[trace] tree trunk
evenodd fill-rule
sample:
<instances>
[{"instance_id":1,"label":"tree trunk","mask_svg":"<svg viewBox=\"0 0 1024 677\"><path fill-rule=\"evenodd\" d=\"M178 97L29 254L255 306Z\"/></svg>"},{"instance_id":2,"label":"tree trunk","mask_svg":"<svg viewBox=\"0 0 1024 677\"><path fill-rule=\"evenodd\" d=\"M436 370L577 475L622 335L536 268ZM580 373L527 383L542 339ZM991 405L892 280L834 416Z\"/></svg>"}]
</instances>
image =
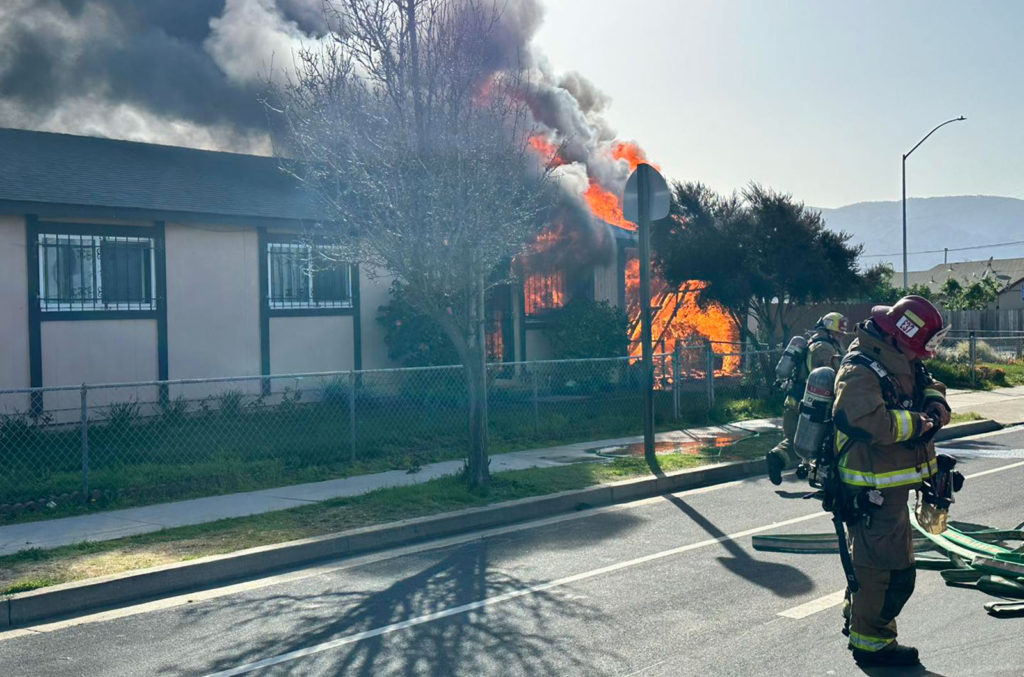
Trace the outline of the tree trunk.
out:
<instances>
[{"instance_id":1,"label":"tree trunk","mask_svg":"<svg viewBox=\"0 0 1024 677\"><path fill-rule=\"evenodd\" d=\"M471 330L473 338L465 365L469 400L469 436L470 446L467 464L467 480L472 489L486 489L489 483L489 464L487 451L488 439L488 404L486 358L485 295L483 275L479 273L470 299L472 324Z\"/></svg>"}]
</instances>

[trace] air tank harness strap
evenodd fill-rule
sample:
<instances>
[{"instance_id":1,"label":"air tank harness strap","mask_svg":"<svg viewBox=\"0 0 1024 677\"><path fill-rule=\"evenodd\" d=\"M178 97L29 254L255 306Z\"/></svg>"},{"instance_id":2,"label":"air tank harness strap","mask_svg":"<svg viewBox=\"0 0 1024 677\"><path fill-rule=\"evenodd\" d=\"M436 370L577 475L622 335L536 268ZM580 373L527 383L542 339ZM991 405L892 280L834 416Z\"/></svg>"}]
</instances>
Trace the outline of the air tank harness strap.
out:
<instances>
[{"instance_id":1,"label":"air tank harness strap","mask_svg":"<svg viewBox=\"0 0 1024 677\"><path fill-rule=\"evenodd\" d=\"M887 405L891 409L910 409L913 405L912 399L902 393L897 381L878 361L859 351L855 351L848 353L841 362L867 367L875 373L879 380L883 395Z\"/></svg>"}]
</instances>

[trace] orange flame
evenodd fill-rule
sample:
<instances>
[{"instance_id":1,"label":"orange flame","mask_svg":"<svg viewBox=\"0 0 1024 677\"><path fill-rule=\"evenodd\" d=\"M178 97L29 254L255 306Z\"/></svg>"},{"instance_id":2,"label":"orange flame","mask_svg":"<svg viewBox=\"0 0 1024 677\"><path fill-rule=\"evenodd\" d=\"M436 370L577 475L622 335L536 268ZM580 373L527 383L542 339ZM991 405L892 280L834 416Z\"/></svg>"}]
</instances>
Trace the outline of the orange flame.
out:
<instances>
[{"instance_id":1,"label":"orange flame","mask_svg":"<svg viewBox=\"0 0 1024 677\"><path fill-rule=\"evenodd\" d=\"M610 224L624 229L635 230L636 226L624 218L621 201L619 197L599 185L595 180L591 178L588 189L583 195L592 213L599 218Z\"/></svg>"},{"instance_id":2,"label":"orange flame","mask_svg":"<svg viewBox=\"0 0 1024 677\"><path fill-rule=\"evenodd\" d=\"M530 145L552 169L563 165L567 163L559 154L560 147L544 136L539 134L531 136L528 140Z\"/></svg>"},{"instance_id":3,"label":"orange flame","mask_svg":"<svg viewBox=\"0 0 1024 677\"><path fill-rule=\"evenodd\" d=\"M631 172L635 170L639 164L644 163L652 164L652 166L660 171L660 167L648 161L646 154L636 143L627 141L619 141L614 144L611 151L612 157L617 160L626 160L629 164L629 168Z\"/></svg>"},{"instance_id":4,"label":"orange flame","mask_svg":"<svg viewBox=\"0 0 1024 677\"><path fill-rule=\"evenodd\" d=\"M702 309L698 303L700 291L708 285L701 281L688 281L675 290L662 280L652 277L652 340L655 353L672 353L678 345L686 346L698 344L704 340L723 343L738 342L739 332L731 318L717 303ZM642 356L639 293L639 259L633 258L627 261L625 274L627 296L631 323L629 355L638 358ZM684 352L685 363L679 366L684 373L701 372L705 370L703 351L690 350ZM722 367L719 373L736 374L740 366L740 358L734 355L722 357ZM670 361L664 360L657 363L660 373L656 374L658 382L671 382ZM715 352L732 352L719 345Z\"/></svg>"},{"instance_id":5,"label":"orange flame","mask_svg":"<svg viewBox=\"0 0 1024 677\"><path fill-rule=\"evenodd\" d=\"M524 281L524 310L527 317L532 317L543 311L560 308L566 304L565 280L562 271L540 270L541 263L527 255L525 260L527 271ZM530 248L533 254L542 254L567 241L564 224L556 222L553 226L539 234Z\"/></svg>"}]
</instances>

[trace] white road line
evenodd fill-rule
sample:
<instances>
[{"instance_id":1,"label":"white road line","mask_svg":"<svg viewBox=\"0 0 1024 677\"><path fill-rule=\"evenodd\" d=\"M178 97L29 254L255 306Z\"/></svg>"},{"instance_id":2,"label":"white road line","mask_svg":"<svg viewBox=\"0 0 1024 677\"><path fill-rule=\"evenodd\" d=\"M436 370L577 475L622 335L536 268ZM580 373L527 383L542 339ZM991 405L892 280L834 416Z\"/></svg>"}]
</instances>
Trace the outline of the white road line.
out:
<instances>
[{"instance_id":1,"label":"white road line","mask_svg":"<svg viewBox=\"0 0 1024 677\"><path fill-rule=\"evenodd\" d=\"M208 675L207 677L230 677L281 664L324 652L371 638L389 634L412 627L509 601L514 599L596 577L716 544L729 540L735 540L773 529L826 516L826 512L817 512L804 516L682 546L570 576L485 599L340 638ZM967 478L975 478L1024 466L1024 461L968 475Z\"/></svg>"},{"instance_id":2,"label":"white road line","mask_svg":"<svg viewBox=\"0 0 1024 677\"><path fill-rule=\"evenodd\" d=\"M229 677L288 662L374 637L392 633L411 627L501 603L525 596L641 565L653 561L721 543L728 540L735 540L766 531L826 516L825 512L816 512L811 514L738 532L731 534L686 545L584 572L466 604L333 640L212 674L207 677Z\"/></svg>"},{"instance_id":3,"label":"white road line","mask_svg":"<svg viewBox=\"0 0 1024 677\"><path fill-rule=\"evenodd\" d=\"M971 474L965 476L965 479L972 479L1008 470L1024 466L1024 461L1020 461L1015 463Z\"/></svg>"},{"instance_id":4,"label":"white road line","mask_svg":"<svg viewBox=\"0 0 1024 677\"><path fill-rule=\"evenodd\" d=\"M544 518L532 521L487 529L375 553L345 557L313 567L307 566L295 571L262 577L255 580L198 591L53 622L0 632L0 642L35 634L53 632L76 626L109 621L178 607L292 582L420 553L432 551L498 536L545 527L568 521L583 519L657 503L664 501L664 496L660 495L645 499ZM677 492L676 496L692 496L716 491L741 484L743 479L720 484Z\"/></svg>"},{"instance_id":5,"label":"white road line","mask_svg":"<svg viewBox=\"0 0 1024 677\"><path fill-rule=\"evenodd\" d=\"M777 615L793 619L801 619L835 606L843 602L845 594L845 590L841 590L778 613Z\"/></svg>"},{"instance_id":6,"label":"white road line","mask_svg":"<svg viewBox=\"0 0 1024 677\"><path fill-rule=\"evenodd\" d=\"M778 616L794 619L801 619L841 604L845 597L845 590L841 590L778 613ZM1007 470L1024 465L1024 461L976 473L966 476L969 479Z\"/></svg>"}]
</instances>

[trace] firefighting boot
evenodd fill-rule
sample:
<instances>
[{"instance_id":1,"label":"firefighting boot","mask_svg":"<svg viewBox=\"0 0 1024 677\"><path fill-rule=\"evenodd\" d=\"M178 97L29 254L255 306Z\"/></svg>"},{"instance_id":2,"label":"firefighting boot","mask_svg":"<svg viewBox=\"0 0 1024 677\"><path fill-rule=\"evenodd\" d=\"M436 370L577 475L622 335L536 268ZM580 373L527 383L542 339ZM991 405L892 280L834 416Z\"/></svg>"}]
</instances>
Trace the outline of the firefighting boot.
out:
<instances>
[{"instance_id":1,"label":"firefighting boot","mask_svg":"<svg viewBox=\"0 0 1024 677\"><path fill-rule=\"evenodd\" d=\"M783 452L776 448L769 451L765 456L768 477L771 483L779 486L782 482L782 472L786 464L786 459Z\"/></svg>"},{"instance_id":2,"label":"firefighting boot","mask_svg":"<svg viewBox=\"0 0 1024 677\"><path fill-rule=\"evenodd\" d=\"M918 649L912 647L900 645L894 641L883 649L873 652L852 648L853 657L856 663L862 666L911 666L920 664Z\"/></svg>"}]
</instances>

